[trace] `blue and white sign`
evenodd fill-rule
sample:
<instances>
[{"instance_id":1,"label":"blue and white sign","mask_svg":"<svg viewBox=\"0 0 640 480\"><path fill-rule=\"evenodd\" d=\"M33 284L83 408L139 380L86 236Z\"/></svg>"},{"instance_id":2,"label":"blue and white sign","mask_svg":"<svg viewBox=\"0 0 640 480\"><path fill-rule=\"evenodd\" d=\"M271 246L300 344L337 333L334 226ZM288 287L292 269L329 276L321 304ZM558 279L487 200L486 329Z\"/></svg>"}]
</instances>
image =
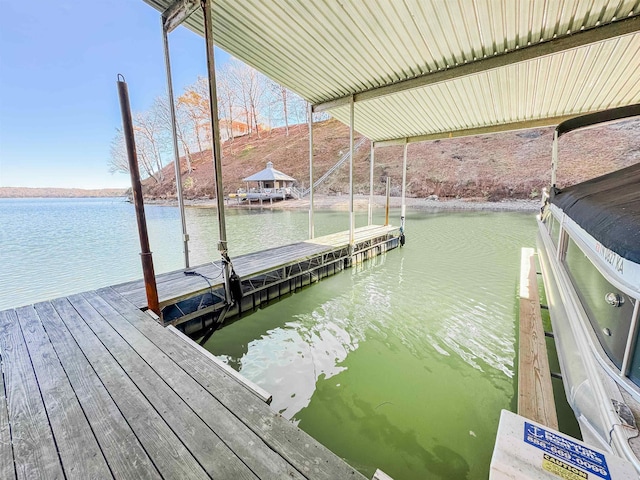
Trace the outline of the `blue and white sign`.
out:
<instances>
[{"instance_id":1,"label":"blue and white sign","mask_svg":"<svg viewBox=\"0 0 640 480\"><path fill-rule=\"evenodd\" d=\"M572 441L564 436L560 436L551 431L525 421L524 424L524 441L529 444L572 465L589 473L591 473L606 480L611 480L609 469L604 455L581 444Z\"/></svg>"}]
</instances>

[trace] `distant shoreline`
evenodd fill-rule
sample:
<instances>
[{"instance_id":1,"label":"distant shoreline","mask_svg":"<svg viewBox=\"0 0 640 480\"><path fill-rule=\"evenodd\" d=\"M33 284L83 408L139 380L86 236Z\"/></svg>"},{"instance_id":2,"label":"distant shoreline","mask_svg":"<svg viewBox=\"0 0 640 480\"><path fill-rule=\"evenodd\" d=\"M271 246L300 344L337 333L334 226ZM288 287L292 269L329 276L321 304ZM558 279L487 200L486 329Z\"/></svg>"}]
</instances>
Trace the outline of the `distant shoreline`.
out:
<instances>
[{"instance_id":1,"label":"distant shoreline","mask_svg":"<svg viewBox=\"0 0 640 480\"><path fill-rule=\"evenodd\" d=\"M56 188L23 187L0 187L0 198L99 198L122 197L126 197L126 189L115 189L111 188L103 189Z\"/></svg>"},{"instance_id":2,"label":"distant shoreline","mask_svg":"<svg viewBox=\"0 0 640 480\"><path fill-rule=\"evenodd\" d=\"M407 197L405 206L410 210L434 211L443 210L454 211L458 210L469 211L514 211L533 212L539 210L540 202L537 198L533 200L515 199L492 202L476 198L469 198L449 199L419 198ZM124 200L126 196L126 189L94 189L90 190L78 189L0 187L0 198L10 199L29 198L116 198L120 197ZM225 207L229 209L307 210L309 209L309 200L307 198L300 200L275 201L272 205L266 200L262 206L258 203L238 205L232 200L225 199ZM349 200L348 195L317 195L314 199L314 206L316 210L349 211ZM215 199L185 199L185 206L195 208L216 208L217 204ZM354 195L354 210L361 211L368 209L369 195ZM179 203L174 199L145 199L145 205L169 206L174 207ZM385 208L386 198L382 195L374 195L374 208L378 211ZM390 197L390 208L397 209L401 207L401 197Z\"/></svg>"}]
</instances>

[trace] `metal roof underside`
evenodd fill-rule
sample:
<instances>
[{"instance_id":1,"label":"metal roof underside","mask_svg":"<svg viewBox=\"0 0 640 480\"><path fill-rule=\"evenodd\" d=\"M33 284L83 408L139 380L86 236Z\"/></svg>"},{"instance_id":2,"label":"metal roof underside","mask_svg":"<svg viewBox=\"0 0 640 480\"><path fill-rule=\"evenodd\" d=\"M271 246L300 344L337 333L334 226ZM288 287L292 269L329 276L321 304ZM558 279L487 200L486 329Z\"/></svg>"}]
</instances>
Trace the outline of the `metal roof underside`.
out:
<instances>
[{"instance_id":1,"label":"metal roof underside","mask_svg":"<svg viewBox=\"0 0 640 480\"><path fill-rule=\"evenodd\" d=\"M344 123L349 123L349 100L353 96L355 103L355 129L378 143L398 139L415 141L551 125L575 115L640 102L640 0L546 0L241 0L213 0L214 41L216 45L310 101L316 111L326 110ZM203 35L202 12L198 6L184 24L193 31ZM174 0L144 0L163 13ZM180 0L184 4L200 2Z\"/></svg>"}]
</instances>

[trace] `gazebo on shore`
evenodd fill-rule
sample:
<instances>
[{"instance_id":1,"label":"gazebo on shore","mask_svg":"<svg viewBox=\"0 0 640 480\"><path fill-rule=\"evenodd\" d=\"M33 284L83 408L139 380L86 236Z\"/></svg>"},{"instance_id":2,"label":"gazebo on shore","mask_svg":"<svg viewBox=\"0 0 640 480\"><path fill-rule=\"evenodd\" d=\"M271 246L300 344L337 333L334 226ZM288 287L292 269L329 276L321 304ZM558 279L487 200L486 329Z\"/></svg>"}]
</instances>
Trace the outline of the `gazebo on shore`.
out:
<instances>
[{"instance_id":1,"label":"gazebo on shore","mask_svg":"<svg viewBox=\"0 0 640 480\"><path fill-rule=\"evenodd\" d=\"M256 201L291 198L292 194L291 190L296 180L290 176L273 168L273 163L269 160L265 169L241 180L247 184L245 191L240 190L235 194L230 194L229 198L235 198L242 200ZM257 182L258 186L250 188L249 182Z\"/></svg>"}]
</instances>

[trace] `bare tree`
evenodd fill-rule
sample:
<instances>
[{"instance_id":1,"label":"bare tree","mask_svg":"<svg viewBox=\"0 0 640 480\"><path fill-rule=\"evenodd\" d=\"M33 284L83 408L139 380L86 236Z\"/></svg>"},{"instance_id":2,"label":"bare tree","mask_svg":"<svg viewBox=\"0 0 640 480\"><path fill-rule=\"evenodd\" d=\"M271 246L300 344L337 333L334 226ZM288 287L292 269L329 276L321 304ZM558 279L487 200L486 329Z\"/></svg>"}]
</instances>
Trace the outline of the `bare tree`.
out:
<instances>
[{"instance_id":1,"label":"bare tree","mask_svg":"<svg viewBox=\"0 0 640 480\"><path fill-rule=\"evenodd\" d=\"M121 128L116 128L116 133L110 144L110 157L108 163L110 173L114 173L118 172L125 173L129 173L129 165L123 132Z\"/></svg>"},{"instance_id":2,"label":"bare tree","mask_svg":"<svg viewBox=\"0 0 640 480\"><path fill-rule=\"evenodd\" d=\"M238 117L237 110L238 93L234 87L233 75L230 63L225 63L216 76L219 108L219 116L223 121L226 132L226 138L233 142L235 134L234 127L234 123Z\"/></svg>"},{"instance_id":3,"label":"bare tree","mask_svg":"<svg viewBox=\"0 0 640 480\"><path fill-rule=\"evenodd\" d=\"M211 119L209 101L208 79L199 76L196 81L191 85L185 88L185 93L178 98L178 104L180 108L188 118L195 132L198 151L202 151L204 142L211 139Z\"/></svg>"},{"instance_id":4,"label":"bare tree","mask_svg":"<svg viewBox=\"0 0 640 480\"><path fill-rule=\"evenodd\" d=\"M254 132L260 137L259 122L261 109L265 100L266 82L265 77L254 69L236 60L231 63L230 70L232 83L233 87L236 92L242 112L248 126L250 135Z\"/></svg>"},{"instance_id":5,"label":"bare tree","mask_svg":"<svg viewBox=\"0 0 640 480\"><path fill-rule=\"evenodd\" d=\"M190 118L183 104L176 103L176 135L179 147L184 154L188 173L192 172L190 144L192 140L189 134ZM165 131L165 135L171 138L172 134L170 110L167 96L156 97L151 108L161 121L161 128ZM178 155L181 155L179 150Z\"/></svg>"},{"instance_id":6,"label":"bare tree","mask_svg":"<svg viewBox=\"0 0 640 480\"><path fill-rule=\"evenodd\" d=\"M110 148L109 171L112 173L118 172L129 173L129 164L123 130L116 127L116 133L111 142ZM140 138L135 129L134 130L138 164L142 178L153 177L153 170L152 166L148 161L147 156L141 155L138 145Z\"/></svg>"}]
</instances>

